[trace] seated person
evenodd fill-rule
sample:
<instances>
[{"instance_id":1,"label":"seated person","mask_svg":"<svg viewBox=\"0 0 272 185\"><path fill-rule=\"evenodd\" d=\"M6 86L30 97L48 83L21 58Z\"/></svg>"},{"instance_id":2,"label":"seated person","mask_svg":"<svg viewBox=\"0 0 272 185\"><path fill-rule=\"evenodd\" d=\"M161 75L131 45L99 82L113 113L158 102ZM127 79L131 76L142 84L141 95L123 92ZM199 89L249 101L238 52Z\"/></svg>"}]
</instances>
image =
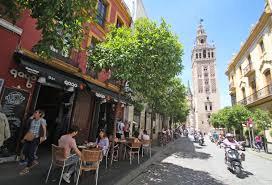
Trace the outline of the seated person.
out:
<instances>
[{"instance_id":1,"label":"seated person","mask_svg":"<svg viewBox=\"0 0 272 185\"><path fill-rule=\"evenodd\" d=\"M63 135L58 141L59 146L63 148L64 148L65 156L65 158L69 158L68 159L66 162L66 164L70 165L70 167L67 172L63 174L63 179L68 183L70 183L70 178L72 174L76 171L76 165L79 160L81 153L77 147L76 142L74 138L78 133L78 128L74 126L75 127L71 127L67 133L68 134ZM75 154L71 154L71 150L72 150L76 153ZM64 159L58 159L61 160L66 160Z\"/></svg>"},{"instance_id":2,"label":"seated person","mask_svg":"<svg viewBox=\"0 0 272 185\"><path fill-rule=\"evenodd\" d=\"M105 131L103 130L102 129L99 133L99 135L96 141L97 146L101 149L102 149L103 155L105 155L109 147L109 140L107 136Z\"/></svg>"},{"instance_id":3,"label":"seated person","mask_svg":"<svg viewBox=\"0 0 272 185\"><path fill-rule=\"evenodd\" d=\"M136 143L140 142L139 137L139 132L135 132L134 135L135 138L134 138L133 142Z\"/></svg>"},{"instance_id":4,"label":"seated person","mask_svg":"<svg viewBox=\"0 0 272 185\"><path fill-rule=\"evenodd\" d=\"M145 131L144 129L143 134L141 139L144 141L149 141L150 140L150 136L148 135L146 129ZM142 146L149 146L149 144L145 144Z\"/></svg>"}]
</instances>

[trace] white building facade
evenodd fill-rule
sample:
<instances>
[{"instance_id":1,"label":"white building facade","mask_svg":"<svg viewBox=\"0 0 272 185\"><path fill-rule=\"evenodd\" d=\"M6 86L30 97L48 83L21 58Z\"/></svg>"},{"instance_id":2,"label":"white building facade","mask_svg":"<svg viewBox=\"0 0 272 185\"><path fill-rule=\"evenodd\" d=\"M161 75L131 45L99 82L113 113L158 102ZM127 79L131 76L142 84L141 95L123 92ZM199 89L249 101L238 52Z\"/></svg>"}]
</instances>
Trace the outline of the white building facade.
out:
<instances>
[{"instance_id":1,"label":"white building facade","mask_svg":"<svg viewBox=\"0 0 272 185\"><path fill-rule=\"evenodd\" d=\"M193 92L193 99L195 119L195 128L203 132L208 133L212 127L209 121L210 117L212 113L218 111L220 108L220 104L218 82L216 76L216 50L214 45L210 45L207 41L207 35L201 22L197 30L197 35L195 45L193 49L191 58L192 62Z\"/></svg>"}]
</instances>

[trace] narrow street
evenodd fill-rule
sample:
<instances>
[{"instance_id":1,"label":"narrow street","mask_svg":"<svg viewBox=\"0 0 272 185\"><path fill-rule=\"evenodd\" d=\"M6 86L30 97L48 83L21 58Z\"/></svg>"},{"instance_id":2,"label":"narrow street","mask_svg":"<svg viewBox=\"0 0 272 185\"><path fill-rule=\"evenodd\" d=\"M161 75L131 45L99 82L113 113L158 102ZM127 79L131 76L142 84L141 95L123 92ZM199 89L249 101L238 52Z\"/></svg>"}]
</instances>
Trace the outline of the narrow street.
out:
<instances>
[{"instance_id":1,"label":"narrow street","mask_svg":"<svg viewBox=\"0 0 272 185\"><path fill-rule=\"evenodd\" d=\"M140 175L129 184L132 185L154 185L152 184L161 185L179 185L183 184L206 185L219 185L223 184L230 185L267 185L272 184L272 180L271 171L272 161L267 160L256 156L250 153L246 152L246 160L243 164L244 170L243 176L239 178L227 170L226 166L223 161L224 157L224 150L206 140L206 146L201 147L197 144L194 144L186 138L181 138L168 150L162 154L160 159L147 168L145 172Z\"/></svg>"}]
</instances>

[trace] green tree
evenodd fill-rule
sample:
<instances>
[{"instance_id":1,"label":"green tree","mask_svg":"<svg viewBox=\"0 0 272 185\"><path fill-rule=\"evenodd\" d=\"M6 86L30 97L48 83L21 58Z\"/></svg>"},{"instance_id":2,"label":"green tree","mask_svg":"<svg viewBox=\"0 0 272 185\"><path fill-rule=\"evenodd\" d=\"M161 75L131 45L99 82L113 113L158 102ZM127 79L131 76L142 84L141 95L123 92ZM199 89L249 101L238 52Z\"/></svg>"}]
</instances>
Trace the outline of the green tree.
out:
<instances>
[{"instance_id":1,"label":"green tree","mask_svg":"<svg viewBox=\"0 0 272 185\"><path fill-rule=\"evenodd\" d=\"M242 124L246 123L246 122L251 115L251 113L245 106L241 105L236 105L232 107L227 107L221 110L216 113L212 114L211 119L211 123L212 123L214 127L225 127L229 131L235 129L233 130L239 131L240 134L242 134L242 130L243 130Z\"/></svg>"},{"instance_id":2,"label":"green tree","mask_svg":"<svg viewBox=\"0 0 272 185\"><path fill-rule=\"evenodd\" d=\"M263 110L259 109L257 109L253 111L253 120L256 125L256 128L261 130L263 131L267 129L271 128L271 123L272 121L271 116L268 111Z\"/></svg>"},{"instance_id":3,"label":"green tree","mask_svg":"<svg viewBox=\"0 0 272 185\"><path fill-rule=\"evenodd\" d=\"M168 26L163 19L159 25L156 23L147 19L140 19L135 22L133 29L125 27L117 28L113 26L111 27L109 32L106 36L106 41L99 43L91 53L89 60L89 65L97 70L106 69L111 69L113 78L128 83L135 101L146 102L148 98L155 95L166 88L172 78L173 78L181 72L182 68L182 46L175 35L170 30L169 24Z\"/></svg>"},{"instance_id":4,"label":"green tree","mask_svg":"<svg viewBox=\"0 0 272 185\"><path fill-rule=\"evenodd\" d=\"M182 46L178 40L177 36L170 31L170 27L163 19L159 25L155 22L144 18L136 21L133 28L122 27L118 28L111 26L104 42L97 44L95 48L90 51L89 66L97 71L104 69L111 70L113 78L122 82L123 85L127 84L131 93L134 104L138 105L141 103L149 103L149 100L154 96L159 97L165 92L172 79L182 71L182 61L181 57L183 52Z\"/></svg>"},{"instance_id":5,"label":"green tree","mask_svg":"<svg viewBox=\"0 0 272 185\"><path fill-rule=\"evenodd\" d=\"M52 46L60 52L66 53L74 49L81 49L81 45L85 35L92 16L93 18L95 14L95 9L96 1L90 0L41 0L0 0L0 5L2 5L1 17L8 17L14 20L14 23L17 18L19 18L22 11L29 10L30 16L36 19L37 23L36 28L42 32L42 38L36 46L36 51L41 55L47 57L51 56L51 52Z\"/></svg>"}]
</instances>

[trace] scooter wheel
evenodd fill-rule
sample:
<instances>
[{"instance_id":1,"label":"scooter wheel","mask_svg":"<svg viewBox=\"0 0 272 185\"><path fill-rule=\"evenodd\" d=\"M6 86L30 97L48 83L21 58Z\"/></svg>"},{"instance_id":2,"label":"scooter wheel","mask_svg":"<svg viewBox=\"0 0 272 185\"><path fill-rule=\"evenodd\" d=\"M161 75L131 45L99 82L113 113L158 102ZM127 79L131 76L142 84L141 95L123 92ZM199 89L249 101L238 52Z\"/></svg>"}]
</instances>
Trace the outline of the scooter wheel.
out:
<instances>
[{"instance_id":1,"label":"scooter wheel","mask_svg":"<svg viewBox=\"0 0 272 185\"><path fill-rule=\"evenodd\" d=\"M238 176L241 174L241 170L242 171L240 166L235 166L234 169L235 174Z\"/></svg>"}]
</instances>

